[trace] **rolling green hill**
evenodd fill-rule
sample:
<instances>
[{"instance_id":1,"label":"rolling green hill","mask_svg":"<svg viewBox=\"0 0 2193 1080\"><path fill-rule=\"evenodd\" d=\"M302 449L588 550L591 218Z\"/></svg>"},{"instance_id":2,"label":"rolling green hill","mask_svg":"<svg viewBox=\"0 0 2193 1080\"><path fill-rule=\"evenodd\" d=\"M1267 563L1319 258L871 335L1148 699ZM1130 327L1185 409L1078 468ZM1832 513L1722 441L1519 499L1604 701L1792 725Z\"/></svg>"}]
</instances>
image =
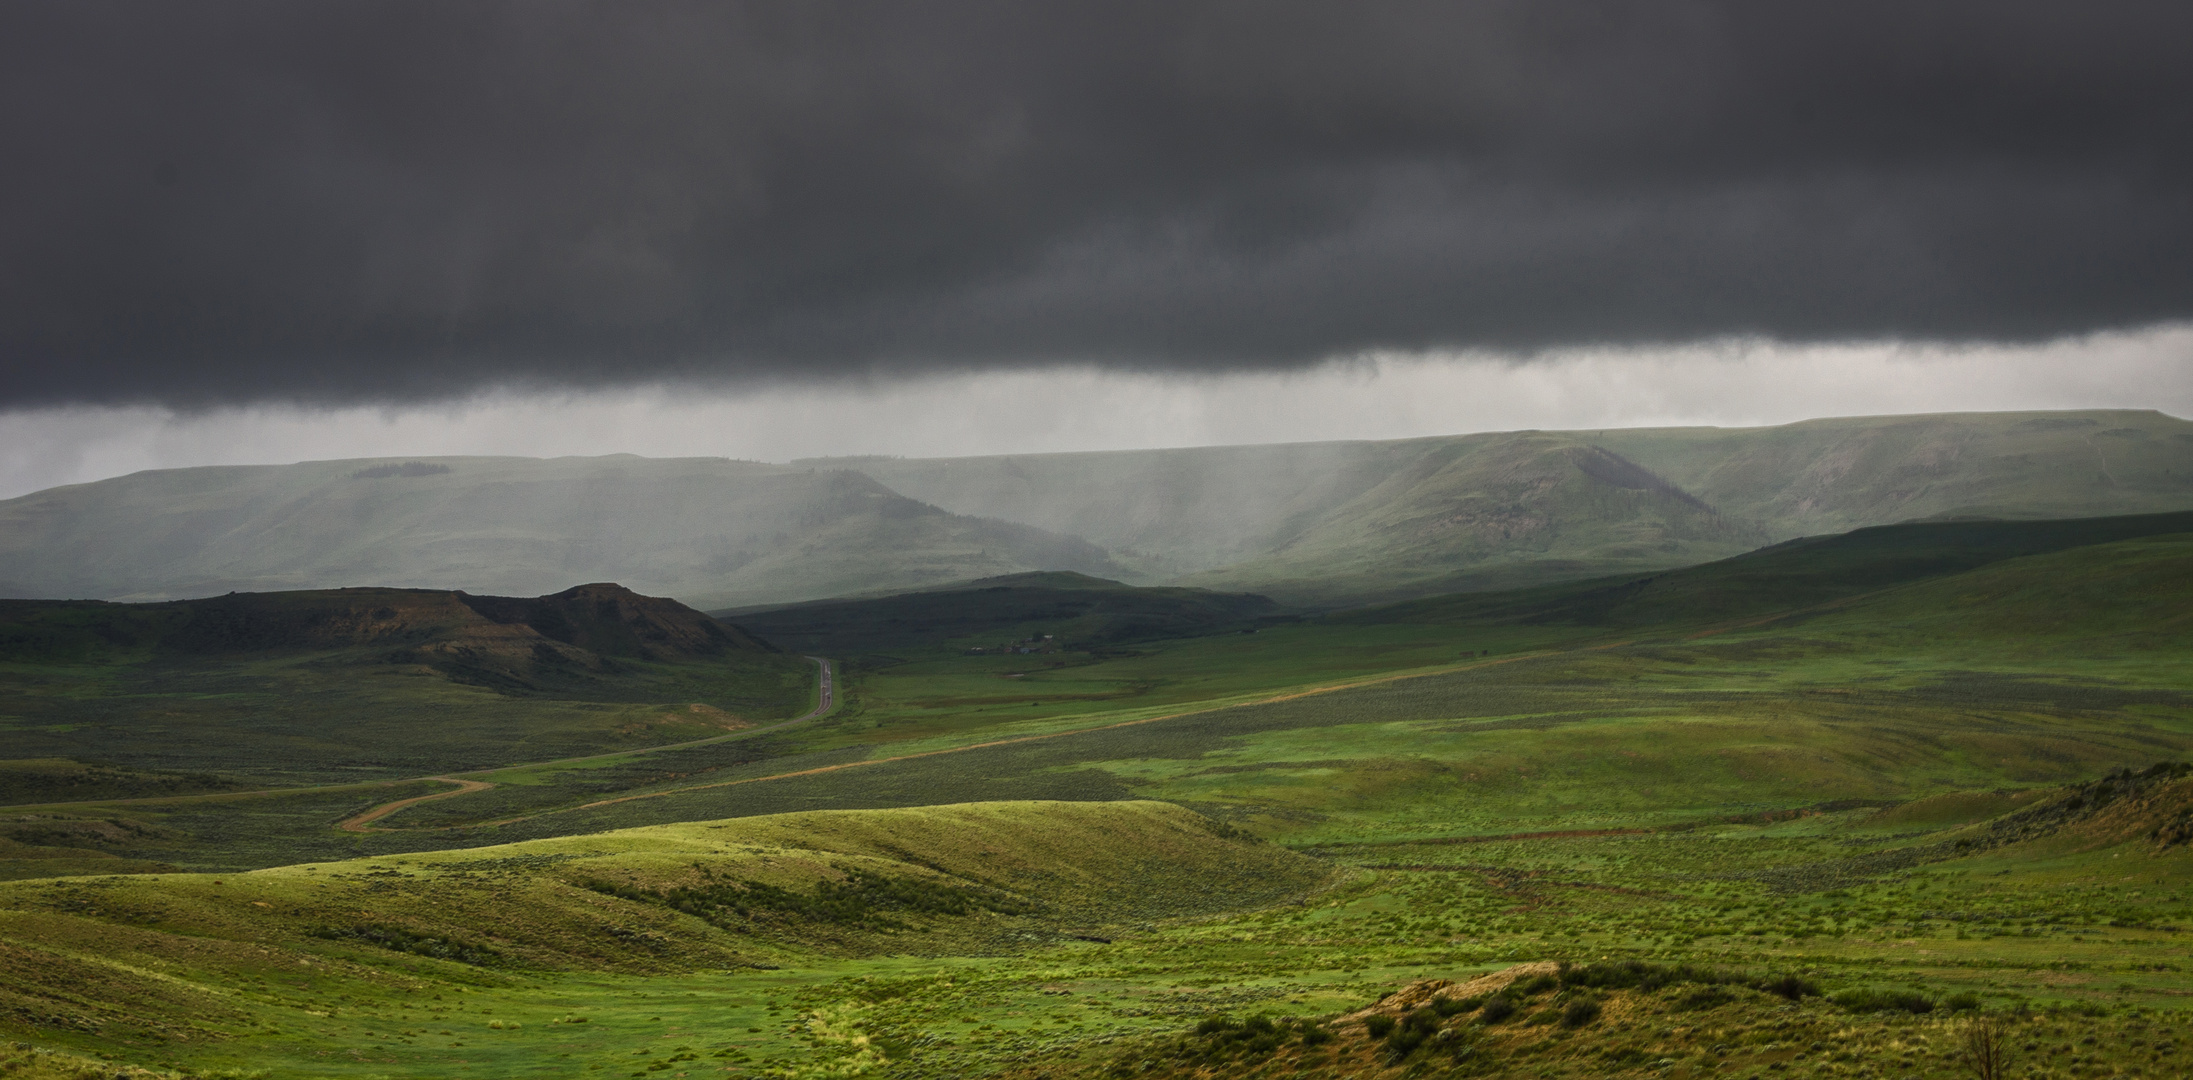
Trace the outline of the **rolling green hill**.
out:
<instances>
[{"instance_id":1,"label":"rolling green hill","mask_svg":"<svg viewBox=\"0 0 2193 1080\"><path fill-rule=\"evenodd\" d=\"M1001 652L1014 648L1085 650L1106 646L1254 628L1259 618L1274 615L1277 606L1266 597L1186 588L1138 587L1070 572L1018 574L979 580L959 586L870 599L822 601L781 608L717 613L789 650L843 656L947 645Z\"/></svg>"},{"instance_id":2,"label":"rolling green hill","mask_svg":"<svg viewBox=\"0 0 2193 1080\"><path fill-rule=\"evenodd\" d=\"M1117 935L1154 922L1207 917L1293 900L1331 882L1331 867L1162 804L1032 804L817 814L711 822L392 859L300 865L258 873L0 884L0 1025L88 1033L94 1042L160 1048L204 1067L277 1065L285 1076L395 1063L403 1076L435 1075L456 1047L500 1075L561 1051L596 1059L599 1040L643 1039L699 1022L750 1027L775 1020L777 1007L752 996L650 1001L650 978L721 986L725 976L758 976L794 991L814 978L783 971L911 952L998 956ZM373 1044L372 1061L352 1061L346 1049Z\"/></svg>"},{"instance_id":3,"label":"rolling green hill","mask_svg":"<svg viewBox=\"0 0 2193 1080\"><path fill-rule=\"evenodd\" d=\"M1117 572L1104 553L1086 542L1025 526L949 514L898 495L859 474L715 459L651 459L620 455L597 458L435 458L409 462L374 460L153 471L0 501L0 595L141 600L349 586L414 587L523 595L558 590L586 581L617 580L648 594L674 596L701 607L790 601L844 593L906 588L1019 571L1053 569Z\"/></svg>"},{"instance_id":4,"label":"rolling green hill","mask_svg":"<svg viewBox=\"0 0 2193 1080\"><path fill-rule=\"evenodd\" d=\"M0 684L7 702L0 723L11 758L95 762L111 768L97 786L148 796L176 783L159 777L180 770L224 777L195 785L352 780L436 772L466 762L482 764L706 737L801 713L809 704L814 665L680 604L597 583L538 598L506 598L424 590L360 589L227 596L141 605L89 601L0 601ZM85 787L91 780L47 765L0 771L0 804L42 801L54 788Z\"/></svg>"}]
</instances>

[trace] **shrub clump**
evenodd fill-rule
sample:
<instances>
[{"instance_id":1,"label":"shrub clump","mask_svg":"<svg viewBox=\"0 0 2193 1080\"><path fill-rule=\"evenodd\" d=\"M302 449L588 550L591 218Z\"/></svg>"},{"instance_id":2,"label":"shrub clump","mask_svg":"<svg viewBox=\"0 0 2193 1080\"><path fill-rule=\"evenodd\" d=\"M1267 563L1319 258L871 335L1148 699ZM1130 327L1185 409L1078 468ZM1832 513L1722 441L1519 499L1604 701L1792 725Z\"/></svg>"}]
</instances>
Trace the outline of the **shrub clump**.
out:
<instances>
[{"instance_id":1,"label":"shrub clump","mask_svg":"<svg viewBox=\"0 0 2193 1080\"><path fill-rule=\"evenodd\" d=\"M1809 981L1790 974L1760 976L1747 973L1688 965L1662 965L1636 961L1563 966L1558 980L1562 985L1603 990L1630 989L1649 991L1685 984L1707 987L1740 986L1776 995L1792 1001L1821 994L1819 988Z\"/></svg>"},{"instance_id":2,"label":"shrub clump","mask_svg":"<svg viewBox=\"0 0 2193 1080\"><path fill-rule=\"evenodd\" d=\"M1436 998L1431 1005L1443 1018L1475 1011L1483 1004L1484 999L1481 995L1464 998Z\"/></svg>"},{"instance_id":3,"label":"shrub clump","mask_svg":"<svg viewBox=\"0 0 2193 1080\"><path fill-rule=\"evenodd\" d=\"M1442 1017L1436 1008L1426 1006L1416 1009L1402 1017L1384 1037L1388 1059L1393 1062L1404 1060L1439 1033Z\"/></svg>"},{"instance_id":4,"label":"shrub clump","mask_svg":"<svg viewBox=\"0 0 2193 1080\"><path fill-rule=\"evenodd\" d=\"M1192 1062L1211 1062L1267 1055L1292 1041L1311 1047L1322 1045L1332 1039L1331 1032L1319 1024L1305 1020L1257 1016L1239 1020L1221 1015L1206 1018L1198 1024L1191 1036L1176 1043L1171 1057Z\"/></svg>"},{"instance_id":5,"label":"shrub clump","mask_svg":"<svg viewBox=\"0 0 2193 1080\"><path fill-rule=\"evenodd\" d=\"M754 880L712 880L658 891L594 879L582 883L587 889L627 900L672 908L720 926L773 916L786 916L880 931L911 929L892 915L907 914L963 916L982 911L1022 915L1033 907L1002 893L916 878L893 878L866 870L846 870L844 880L817 882L811 892L802 893Z\"/></svg>"},{"instance_id":6,"label":"shrub clump","mask_svg":"<svg viewBox=\"0 0 2193 1080\"><path fill-rule=\"evenodd\" d=\"M1935 1010L1936 1002L1922 994L1909 991L1900 991L1872 988L1858 988L1838 992L1827 997L1829 1001L1839 1007L1853 1012L1870 1013L1899 1011L1914 1014L1925 1014Z\"/></svg>"},{"instance_id":7,"label":"shrub clump","mask_svg":"<svg viewBox=\"0 0 2193 1080\"><path fill-rule=\"evenodd\" d=\"M386 950L485 967L497 966L506 962L506 958L495 949L450 938L421 935L395 927L360 924L344 927L325 926L308 931L309 936L325 940L362 943Z\"/></svg>"}]
</instances>

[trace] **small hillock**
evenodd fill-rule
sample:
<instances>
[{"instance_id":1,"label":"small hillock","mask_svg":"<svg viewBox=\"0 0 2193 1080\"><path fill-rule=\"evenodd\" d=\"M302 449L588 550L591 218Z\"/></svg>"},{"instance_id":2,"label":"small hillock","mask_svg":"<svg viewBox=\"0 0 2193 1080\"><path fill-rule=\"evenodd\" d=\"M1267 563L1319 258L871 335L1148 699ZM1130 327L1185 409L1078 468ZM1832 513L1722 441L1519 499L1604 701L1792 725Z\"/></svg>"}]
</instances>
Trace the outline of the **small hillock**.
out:
<instances>
[{"instance_id":1,"label":"small hillock","mask_svg":"<svg viewBox=\"0 0 2193 1080\"><path fill-rule=\"evenodd\" d=\"M1834 992L1797 975L1632 961L1576 964L1540 960L1457 980L1427 979L1409 984L1356 1011L1327 1016L1213 1015L1185 1031L1120 1047L1085 1047L1000 1074L1018 1080L1065 1075L1174 1080L1300 1076L1393 1077L1603 1077L1611 1075L1746 1076L1786 1073L1947 1075L1964 1072L1978 1035L1991 1040L1999 1055L2028 1059L2066 1052L2093 1021L2068 1032L2057 1017L2039 1013L1985 1014L1971 995L1941 999L1880 993L1861 985ZM2145 1041L2131 1041L2117 1056L2149 1065Z\"/></svg>"},{"instance_id":2,"label":"small hillock","mask_svg":"<svg viewBox=\"0 0 2193 1080\"><path fill-rule=\"evenodd\" d=\"M239 786L259 788L417 776L711 738L804 712L814 703L816 665L672 600L642 596L615 584L591 584L536 598L505 598L430 590L365 588L226 596L142 604L95 601L0 601L0 696L9 702L11 757L46 765L0 765L0 805L175 796Z\"/></svg>"},{"instance_id":3,"label":"small hillock","mask_svg":"<svg viewBox=\"0 0 2193 1080\"><path fill-rule=\"evenodd\" d=\"M1784 893L1844 886L1934 864L1980 856L2077 854L2132 844L2153 855L2193 842L2193 763L2161 762L2140 770L2121 768L2095 780L2066 787L2008 792L1955 792L1885 808L1854 824L1852 832L1874 832L1913 827L1923 830L1904 845L1830 862L1781 867L1754 875Z\"/></svg>"},{"instance_id":4,"label":"small hillock","mask_svg":"<svg viewBox=\"0 0 2193 1080\"><path fill-rule=\"evenodd\" d=\"M1950 843L1958 850L1983 849L2031 843L2080 851L2138 843L2159 851L2193 842L2193 762L2160 762L2143 770L2121 769L2092 781L2070 787L2039 805L2009 813L1959 835Z\"/></svg>"},{"instance_id":5,"label":"small hillock","mask_svg":"<svg viewBox=\"0 0 2193 1080\"><path fill-rule=\"evenodd\" d=\"M725 624L673 600L643 596L610 582L578 586L552 595L526 599L455 594L464 605L498 625L522 624L545 638L602 656L669 661L723 656L729 652L767 650L772 648L740 628Z\"/></svg>"}]
</instances>

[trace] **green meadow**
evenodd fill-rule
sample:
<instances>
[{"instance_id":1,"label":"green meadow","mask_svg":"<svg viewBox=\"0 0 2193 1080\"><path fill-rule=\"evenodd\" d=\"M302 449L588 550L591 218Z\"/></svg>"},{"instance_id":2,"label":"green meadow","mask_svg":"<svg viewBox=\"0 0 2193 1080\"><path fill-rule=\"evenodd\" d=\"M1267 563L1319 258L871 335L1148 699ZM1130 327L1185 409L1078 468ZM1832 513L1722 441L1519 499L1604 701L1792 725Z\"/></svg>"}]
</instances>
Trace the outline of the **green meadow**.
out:
<instances>
[{"instance_id":1,"label":"green meadow","mask_svg":"<svg viewBox=\"0 0 2193 1080\"><path fill-rule=\"evenodd\" d=\"M1049 622L1028 596L985 609L965 595L935 627L906 605L847 614L860 641L802 640L835 662L840 700L824 717L692 737L695 669L647 673L583 699L403 675L421 698L480 704L412 713L367 695L361 720L327 725L407 755L347 782L340 763L257 773L207 763L205 723L157 720L178 692L132 693L113 658L26 664L45 728L63 699L140 736L132 758L96 761L58 741L10 763L0 856L0 1010L14 1075L519 1076L1972 1076L1968 1040L1991 1032L2015 1076L2178 1076L2186 1070L2193 853L2193 703L2193 529L2185 514L2136 519L1900 526L1784 545L1703 567L1280 619L1233 602L1189 595L1192 638L1111 633L1095 600ZM222 672L283 663L329 681L327 717L341 719L339 665L239 655ZM782 668L752 668L739 687L774 687L773 720L807 708ZM353 832L336 825L396 800L456 789L433 776L493 785L407 806ZM280 738L337 740L269 716L262 697L231 705ZM1160 598L1138 598L1129 614L1165 621Z\"/></svg>"}]
</instances>

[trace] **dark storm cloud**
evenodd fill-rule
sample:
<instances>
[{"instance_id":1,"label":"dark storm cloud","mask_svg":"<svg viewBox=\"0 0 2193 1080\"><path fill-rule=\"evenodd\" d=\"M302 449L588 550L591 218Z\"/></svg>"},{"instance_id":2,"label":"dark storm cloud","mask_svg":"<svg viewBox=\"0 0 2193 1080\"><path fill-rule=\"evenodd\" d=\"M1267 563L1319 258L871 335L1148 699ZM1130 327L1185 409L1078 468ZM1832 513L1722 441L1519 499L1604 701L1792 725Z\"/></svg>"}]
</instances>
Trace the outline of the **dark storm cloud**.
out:
<instances>
[{"instance_id":1,"label":"dark storm cloud","mask_svg":"<svg viewBox=\"0 0 2193 1080\"><path fill-rule=\"evenodd\" d=\"M786 377L1063 361L1188 370L1293 364L1363 348L1665 342L1720 335L2018 340L2193 316L2193 9L2181 3L1629 2L1616 3L838 2L128 2L16 0L0 11L0 402L409 399L494 383L587 386L661 378Z\"/></svg>"}]
</instances>

